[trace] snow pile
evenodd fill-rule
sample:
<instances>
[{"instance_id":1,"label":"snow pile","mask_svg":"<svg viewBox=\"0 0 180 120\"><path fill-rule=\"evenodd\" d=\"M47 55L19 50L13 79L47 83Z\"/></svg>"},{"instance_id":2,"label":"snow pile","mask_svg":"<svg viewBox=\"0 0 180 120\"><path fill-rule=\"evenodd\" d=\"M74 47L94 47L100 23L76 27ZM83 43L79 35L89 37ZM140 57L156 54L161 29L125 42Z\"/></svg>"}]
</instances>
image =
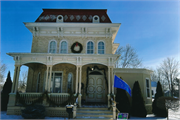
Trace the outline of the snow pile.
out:
<instances>
[{"instance_id":1,"label":"snow pile","mask_svg":"<svg viewBox=\"0 0 180 120\"><path fill-rule=\"evenodd\" d=\"M7 116L6 111L1 111L1 119L22 119L24 118L20 115L8 115ZM67 119L68 120L68 118L56 117L45 117L45 119Z\"/></svg>"}]
</instances>

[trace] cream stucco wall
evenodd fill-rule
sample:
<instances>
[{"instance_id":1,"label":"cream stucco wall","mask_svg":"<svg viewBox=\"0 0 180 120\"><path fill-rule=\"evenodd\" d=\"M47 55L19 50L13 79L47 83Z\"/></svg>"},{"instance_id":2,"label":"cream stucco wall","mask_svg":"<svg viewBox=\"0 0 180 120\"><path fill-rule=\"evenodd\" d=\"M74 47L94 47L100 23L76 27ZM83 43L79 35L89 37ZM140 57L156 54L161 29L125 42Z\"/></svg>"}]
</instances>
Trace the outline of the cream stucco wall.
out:
<instances>
[{"instance_id":1,"label":"cream stucco wall","mask_svg":"<svg viewBox=\"0 0 180 120\"><path fill-rule=\"evenodd\" d=\"M78 42L82 44L83 48L82 52L80 52L85 54L86 52L87 41L91 40L92 41L94 42L95 48L95 54L97 54L97 45L99 41L104 41L105 45L105 54L112 54L113 50L112 52L112 38L98 37L65 37L49 36L35 36L37 37L33 37L32 46L31 52L34 53L47 53L48 51L48 46L50 41L52 40L56 40L57 44L57 49L56 53L59 53L59 47L60 43L62 40L66 40L68 43L68 53L72 53L71 51L71 47L73 44L73 43L77 41Z\"/></svg>"},{"instance_id":2,"label":"cream stucco wall","mask_svg":"<svg viewBox=\"0 0 180 120\"><path fill-rule=\"evenodd\" d=\"M114 71L116 76L121 77L130 87L132 91L133 86L136 80L137 81L138 81L140 85L142 94L146 105L146 110L147 108L148 113L151 113L152 106L151 108L152 100L151 87L151 83L150 74L152 71L145 69L140 69L124 68L115 68ZM146 79L149 79L150 91L150 96L149 98L147 97L146 88Z\"/></svg>"}]
</instances>

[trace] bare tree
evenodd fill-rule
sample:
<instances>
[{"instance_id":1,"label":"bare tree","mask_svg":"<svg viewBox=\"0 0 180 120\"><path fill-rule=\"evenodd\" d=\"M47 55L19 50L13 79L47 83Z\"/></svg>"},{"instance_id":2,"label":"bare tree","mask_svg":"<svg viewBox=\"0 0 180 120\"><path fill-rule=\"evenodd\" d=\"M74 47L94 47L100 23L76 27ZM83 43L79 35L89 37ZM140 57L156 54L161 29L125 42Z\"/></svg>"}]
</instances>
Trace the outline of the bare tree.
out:
<instances>
[{"instance_id":1,"label":"bare tree","mask_svg":"<svg viewBox=\"0 0 180 120\"><path fill-rule=\"evenodd\" d=\"M180 74L179 71L179 62L177 61L173 58L166 58L160 65L159 69L162 74L162 81L167 83L169 89L171 93L171 96L173 96L174 92L175 86L177 86L177 84L176 80L179 74Z\"/></svg>"},{"instance_id":2,"label":"bare tree","mask_svg":"<svg viewBox=\"0 0 180 120\"><path fill-rule=\"evenodd\" d=\"M0 83L3 83L4 81L4 74L6 70L7 67L5 63L4 65L1 61L0 66Z\"/></svg>"},{"instance_id":3,"label":"bare tree","mask_svg":"<svg viewBox=\"0 0 180 120\"><path fill-rule=\"evenodd\" d=\"M117 54L121 55L117 61L116 64L116 68L121 68L119 67L124 68L131 68L140 67L142 63L142 61L138 56L134 48L132 47L128 44L124 47L122 46L118 48L115 54Z\"/></svg>"},{"instance_id":4,"label":"bare tree","mask_svg":"<svg viewBox=\"0 0 180 120\"><path fill-rule=\"evenodd\" d=\"M19 83L18 91L25 92L26 91L27 77L28 72L27 71L23 71L20 78Z\"/></svg>"}]
</instances>

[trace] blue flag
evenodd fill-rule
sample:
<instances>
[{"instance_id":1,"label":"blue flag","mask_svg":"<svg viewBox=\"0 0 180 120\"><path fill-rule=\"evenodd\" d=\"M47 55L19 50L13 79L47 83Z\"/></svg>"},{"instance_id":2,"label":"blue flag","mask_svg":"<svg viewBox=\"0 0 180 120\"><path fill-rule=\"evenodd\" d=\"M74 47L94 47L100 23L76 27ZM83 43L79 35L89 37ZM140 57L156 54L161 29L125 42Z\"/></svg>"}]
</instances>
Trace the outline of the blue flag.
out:
<instances>
[{"instance_id":1,"label":"blue flag","mask_svg":"<svg viewBox=\"0 0 180 120\"><path fill-rule=\"evenodd\" d=\"M114 80L114 87L122 89L127 91L131 97L131 89L128 84L115 75Z\"/></svg>"}]
</instances>

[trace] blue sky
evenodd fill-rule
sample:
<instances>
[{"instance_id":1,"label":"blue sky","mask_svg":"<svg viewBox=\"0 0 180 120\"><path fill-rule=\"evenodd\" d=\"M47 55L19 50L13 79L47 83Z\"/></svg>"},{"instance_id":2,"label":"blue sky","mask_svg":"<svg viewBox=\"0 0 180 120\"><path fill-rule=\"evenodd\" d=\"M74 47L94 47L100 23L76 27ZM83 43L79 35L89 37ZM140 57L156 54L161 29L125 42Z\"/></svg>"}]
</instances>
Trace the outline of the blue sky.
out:
<instances>
[{"instance_id":1,"label":"blue sky","mask_svg":"<svg viewBox=\"0 0 180 120\"><path fill-rule=\"evenodd\" d=\"M134 48L135 48L140 58L142 58L144 66L150 68L155 68L161 61L167 57L173 57L179 60L180 35L180 2L177 0L161 1L163 0L155 1L141 1L143 0L136 1L129 0L123 1L124 0L119 1L50 1L52 2L46 1L1 1L1 61L7 65L7 70L5 76L10 69L12 79L14 68L14 62L12 57L5 54L11 52L31 52L32 35L28 29L24 26L23 22L34 22L42 12L42 8L63 9L107 9L107 13L111 19L112 23L122 23L114 42L116 43L120 43L121 46L125 46L126 44L130 44ZM23 71L23 66L21 71Z\"/></svg>"}]
</instances>

